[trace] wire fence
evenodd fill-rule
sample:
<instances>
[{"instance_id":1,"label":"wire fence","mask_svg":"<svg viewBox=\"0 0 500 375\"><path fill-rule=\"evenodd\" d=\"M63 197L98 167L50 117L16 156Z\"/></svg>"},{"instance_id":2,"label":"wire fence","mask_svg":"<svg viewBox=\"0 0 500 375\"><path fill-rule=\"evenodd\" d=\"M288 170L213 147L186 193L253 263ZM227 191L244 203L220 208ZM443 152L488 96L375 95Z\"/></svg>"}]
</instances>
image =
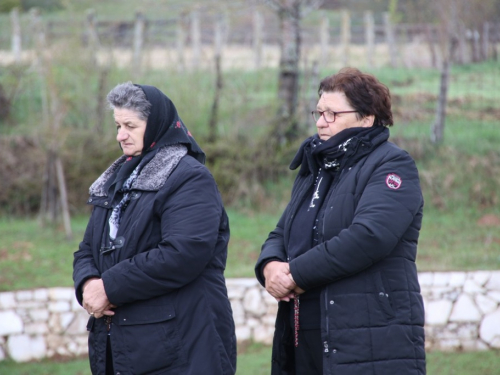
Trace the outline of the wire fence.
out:
<instances>
[{"instance_id":1,"label":"wire fence","mask_svg":"<svg viewBox=\"0 0 500 375\"><path fill-rule=\"evenodd\" d=\"M213 67L214 55L223 55L223 68L237 68L258 69L262 67L276 67L279 62L281 32L278 14L267 7L239 4L222 11L208 7L182 12L172 18L154 18L138 13L127 19L103 19L90 10L76 19L44 19L36 11L20 14L13 10L9 17L0 18L0 63L16 62L28 58L37 38L44 37L47 46L57 46L69 40L84 48L90 48L104 60L107 51L120 50L135 67L144 64L154 67L176 64L185 68ZM321 65L339 66L348 65L355 61L357 65L369 66L439 67L443 56L441 39L442 31L440 24L393 24L386 13L362 13L345 11L312 13L303 19L301 33L301 47L305 61L316 61ZM458 51L455 57L456 62L461 64L499 58L500 23L485 23L474 29L461 28L458 38ZM32 30L35 18L43 27L36 31Z\"/></svg>"}]
</instances>

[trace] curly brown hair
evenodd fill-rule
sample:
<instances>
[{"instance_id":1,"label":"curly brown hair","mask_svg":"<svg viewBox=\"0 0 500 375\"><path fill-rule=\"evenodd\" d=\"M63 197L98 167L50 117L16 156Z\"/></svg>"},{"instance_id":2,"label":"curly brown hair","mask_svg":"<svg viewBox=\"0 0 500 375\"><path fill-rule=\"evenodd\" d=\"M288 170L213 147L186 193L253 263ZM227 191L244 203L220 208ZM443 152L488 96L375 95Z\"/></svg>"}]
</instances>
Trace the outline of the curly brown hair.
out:
<instances>
[{"instance_id":1,"label":"curly brown hair","mask_svg":"<svg viewBox=\"0 0 500 375\"><path fill-rule=\"evenodd\" d=\"M384 126L388 127L393 125L393 120L391 108L391 96L388 87L380 82L375 76L366 73L362 73L358 68L347 67L342 69L336 74L324 78L320 83L318 93L320 97L325 92L343 92L351 106L358 112L357 115L359 119L371 115L375 116L374 126Z\"/></svg>"}]
</instances>

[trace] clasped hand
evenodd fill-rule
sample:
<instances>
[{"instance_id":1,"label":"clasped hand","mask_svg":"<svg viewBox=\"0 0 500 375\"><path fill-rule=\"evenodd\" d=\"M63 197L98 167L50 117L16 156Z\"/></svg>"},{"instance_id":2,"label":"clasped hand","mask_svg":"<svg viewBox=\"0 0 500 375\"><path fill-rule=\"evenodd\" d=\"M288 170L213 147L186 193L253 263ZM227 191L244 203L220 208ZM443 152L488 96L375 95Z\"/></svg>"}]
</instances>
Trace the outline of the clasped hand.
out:
<instances>
[{"instance_id":1,"label":"clasped hand","mask_svg":"<svg viewBox=\"0 0 500 375\"><path fill-rule=\"evenodd\" d=\"M301 294L305 292L295 283L291 274L289 264L284 262L276 261L271 261L264 266L263 272L265 279L265 287L269 294L274 297L278 301L290 301L290 299L294 298L295 294Z\"/></svg>"},{"instance_id":2,"label":"clasped hand","mask_svg":"<svg viewBox=\"0 0 500 375\"><path fill-rule=\"evenodd\" d=\"M110 316L114 315L114 313L111 309L115 308L116 306L110 303L107 297L102 279L96 278L92 278L85 282L83 288L83 307L88 313L96 318L100 318L105 315Z\"/></svg>"}]
</instances>

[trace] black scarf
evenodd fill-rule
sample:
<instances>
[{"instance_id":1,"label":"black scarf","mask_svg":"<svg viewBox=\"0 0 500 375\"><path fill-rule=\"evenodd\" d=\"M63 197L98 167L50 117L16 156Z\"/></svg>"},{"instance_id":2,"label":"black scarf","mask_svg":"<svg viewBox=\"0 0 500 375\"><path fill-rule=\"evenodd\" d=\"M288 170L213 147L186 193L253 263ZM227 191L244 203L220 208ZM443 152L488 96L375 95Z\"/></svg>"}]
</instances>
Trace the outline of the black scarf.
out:
<instances>
[{"instance_id":1,"label":"black scarf","mask_svg":"<svg viewBox=\"0 0 500 375\"><path fill-rule=\"evenodd\" d=\"M289 166L293 170L301 166L299 174L304 175L311 173L316 176L320 167L326 171L335 172L340 168L344 155L355 148L360 141L365 141L369 142L387 129L382 126L373 126L371 127L355 127L345 129L325 141L321 140L317 134L305 140L300 147L296 155Z\"/></svg>"},{"instance_id":2,"label":"black scarf","mask_svg":"<svg viewBox=\"0 0 500 375\"><path fill-rule=\"evenodd\" d=\"M188 148L188 154L192 156L204 165L205 161L205 154L196 142L182 121L172 101L162 92L154 86L142 85L134 85L140 87L146 95L146 99L151 103L151 109L148 118L144 138L144 146L140 155L128 157L116 173L114 178L110 178L110 184L108 188L108 196L114 196L116 192L120 190L125 182L140 163L142 166L146 165L155 155L160 148L168 145L183 144Z\"/></svg>"}]
</instances>

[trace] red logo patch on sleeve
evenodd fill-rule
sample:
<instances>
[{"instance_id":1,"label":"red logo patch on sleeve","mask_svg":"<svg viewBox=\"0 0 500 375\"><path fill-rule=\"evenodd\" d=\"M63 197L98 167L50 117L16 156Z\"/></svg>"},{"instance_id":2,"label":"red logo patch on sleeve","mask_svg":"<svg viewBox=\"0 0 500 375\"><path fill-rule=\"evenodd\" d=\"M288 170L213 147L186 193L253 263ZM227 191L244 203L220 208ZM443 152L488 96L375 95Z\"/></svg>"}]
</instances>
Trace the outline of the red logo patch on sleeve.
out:
<instances>
[{"instance_id":1,"label":"red logo patch on sleeve","mask_svg":"<svg viewBox=\"0 0 500 375\"><path fill-rule=\"evenodd\" d=\"M386 185L391 189L392 189L396 190L400 188L402 184L402 180L398 175L394 173L389 173L391 174L388 174L385 181L386 181Z\"/></svg>"}]
</instances>

